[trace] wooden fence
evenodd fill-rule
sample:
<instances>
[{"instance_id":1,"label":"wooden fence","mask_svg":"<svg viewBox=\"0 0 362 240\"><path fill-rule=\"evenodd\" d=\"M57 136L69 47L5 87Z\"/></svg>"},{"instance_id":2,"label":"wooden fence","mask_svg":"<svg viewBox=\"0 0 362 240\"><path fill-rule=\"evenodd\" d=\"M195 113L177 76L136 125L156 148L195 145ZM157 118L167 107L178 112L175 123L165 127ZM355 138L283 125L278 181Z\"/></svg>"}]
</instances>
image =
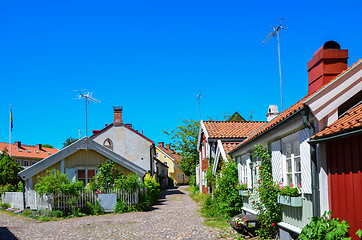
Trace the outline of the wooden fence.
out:
<instances>
[{"instance_id":1,"label":"wooden fence","mask_svg":"<svg viewBox=\"0 0 362 240\"><path fill-rule=\"evenodd\" d=\"M86 207L87 203L89 203L93 205L96 204L96 201L99 200L98 195L96 192L84 190L80 192L78 196L69 195L60 193L53 195L54 202L53 207L54 210L70 210L74 207L78 208L82 208ZM135 205L139 203L139 193L143 194L146 193L146 189L138 189L134 191L129 191L114 189L108 189L110 190L105 190L100 194L116 194L117 198L115 199L120 199L128 206Z\"/></svg>"},{"instance_id":2,"label":"wooden fence","mask_svg":"<svg viewBox=\"0 0 362 240\"><path fill-rule=\"evenodd\" d=\"M96 192L84 190L85 191L80 191L78 196L69 195L61 193L50 195L47 194L41 195L32 190L28 190L25 194L26 200L26 207L33 209L41 210L46 208L52 210L72 210L73 207L82 208L86 207L87 202L93 205L99 200L99 196ZM145 187L144 189L138 189L134 191L116 190L105 190L100 193L104 196L108 194L116 194L116 200L121 199L128 206L135 205L139 203L139 195L148 193ZM2 202L11 204L12 207L19 208L23 209L23 193L19 192L5 192L2 196Z\"/></svg>"}]
</instances>

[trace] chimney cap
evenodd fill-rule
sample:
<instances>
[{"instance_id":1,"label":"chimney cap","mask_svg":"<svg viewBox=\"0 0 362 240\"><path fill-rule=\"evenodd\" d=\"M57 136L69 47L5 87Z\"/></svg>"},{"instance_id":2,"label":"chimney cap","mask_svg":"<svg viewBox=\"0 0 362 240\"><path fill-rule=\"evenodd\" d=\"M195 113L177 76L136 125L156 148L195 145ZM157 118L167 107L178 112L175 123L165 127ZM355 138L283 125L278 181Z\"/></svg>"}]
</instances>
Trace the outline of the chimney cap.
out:
<instances>
[{"instance_id":1,"label":"chimney cap","mask_svg":"<svg viewBox=\"0 0 362 240\"><path fill-rule=\"evenodd\" d=\"M113 110L118 111L116 110L121 111L123 110L123 107L121 106L113 106Z\"/></svg>"},{"instance_id":2,"label":"chimney cap","mask_svg":"<svg viewBox=\"0 0 362 240\"><path fill-rule=\"evenodd\" d=\"M323 45L323 49L341 49L340 45L336 42L334 41L328 41Z\"/></svg>"}]
</instances>

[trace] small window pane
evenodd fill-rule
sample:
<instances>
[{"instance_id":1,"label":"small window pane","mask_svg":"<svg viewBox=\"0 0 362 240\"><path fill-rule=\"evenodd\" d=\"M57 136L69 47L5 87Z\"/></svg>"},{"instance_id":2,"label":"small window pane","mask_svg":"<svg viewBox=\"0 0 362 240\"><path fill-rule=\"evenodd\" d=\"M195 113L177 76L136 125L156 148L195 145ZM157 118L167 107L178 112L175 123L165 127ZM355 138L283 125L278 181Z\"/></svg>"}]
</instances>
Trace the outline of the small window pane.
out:
<instances>
[{"instance_id":1,"label":"small window pane","mask_svg":"<svg viewBox=\"0 0 362 240\"><path fill-rule=\"evenodd\" d=\"M287 185L288 185L292 184L292 174L287 174Z\"/></svg>"},{"instance_id":2,"label":"small window pane","mask_svg":"<svg viewBox=\"0 0 362 240\"><path fill-rule=\"evenodd\" d=\"M295 173L295 177L296 185L299 186L301 185L301 173L297 173L296 175Z\"/></svg>"},{"instance_id":3,"label":"small window pane","mask_svg":"<svg viewBox=\"0 0 362 240\"><path fill-rule=\"evenodd\" d=\"M291 144L287 144L285 145L286 157L289 158L291 157Z\"/></svg>"},{"instance_id":4,"label":"small window pane","mask_svg":"<svg viewBox=\"0 0 362 240\"><path fill-rule=\"evenodd\" d=\"M82 170L83 169L78 169L78 179L85 179L85 170L84 169Z\"/></svg>"},{"instance_id":5,"label":"small window pane","mask_svg":"<svg viewBox=\"0 0 362 240\"><path fill-rule=\"evenodd\" d=\"M286 160L287 170L288 173L292 172L292 170L291 159L287 159L289 160Z\"/></svg>"},{"instance_id":6,"label":"small window pane","mask_svg":"<svg viewBox=\"0 0 362 240\"><path fill-rule=\"evenodd\" d=\"M88 179L92 179L95 175L95 169L88 169L87 172L87 177Z\"/></svg>"},{"instance_id":7,"label":"small window pane","mask_svg":"<svg viewBox=\"0 0 362 240\"><path fill-rule=\"evenodd\" d=\"M294 157L294 171L296 172L300 172L301 170L301 166L300 157L296 157L295 159Z\"/></svg>"},{"instance_id":8,"label":"small window pane","mask_svg":"<svg viewBox=\"0 0 362 240\"><path fill-rule=\"evenodd\" d=\"M294 142L294 147L293 145L294 149L293 148L294 151L294 156L299 156L300 154L300 146L298 141Z\"/></svg>"}]
</instances>

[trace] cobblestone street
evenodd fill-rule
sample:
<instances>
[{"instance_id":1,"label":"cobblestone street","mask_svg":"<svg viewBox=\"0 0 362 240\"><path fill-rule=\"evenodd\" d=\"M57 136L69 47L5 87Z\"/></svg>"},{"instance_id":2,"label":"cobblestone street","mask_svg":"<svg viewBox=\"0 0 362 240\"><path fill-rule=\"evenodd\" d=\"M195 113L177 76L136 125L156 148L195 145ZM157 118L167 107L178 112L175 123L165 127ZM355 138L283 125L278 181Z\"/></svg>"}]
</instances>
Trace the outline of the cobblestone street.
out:
<instances>
[{"instance_id":1,"label":"cobblestone street","mask_svg":"<svg viewBox=\"0 0 362 240\"><path fill-rule=\"evenodd\" d=\"M121 214L110 214L99 216L93 216L69 219L59 221L47 222L42 222L24 217L15 216L0 212L0 239L86 239L216 239L220 238L220 230L207 227L202 224L203 219L199 216L197 204L189 197L189 193L184 190L186 186L170 189L164 192L160 200L159 204L153 206L152 210L145 212L136 212Z\"/></svg>"}]
</instances>

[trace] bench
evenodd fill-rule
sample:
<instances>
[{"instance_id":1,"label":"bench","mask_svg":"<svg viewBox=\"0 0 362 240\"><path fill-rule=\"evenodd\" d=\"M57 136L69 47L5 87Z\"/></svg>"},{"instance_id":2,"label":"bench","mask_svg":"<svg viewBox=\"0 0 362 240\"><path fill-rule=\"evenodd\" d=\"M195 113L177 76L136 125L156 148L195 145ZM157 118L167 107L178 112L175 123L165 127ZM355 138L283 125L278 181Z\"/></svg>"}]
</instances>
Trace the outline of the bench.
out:
<instances>
[{"instance_id":1,"label":"bench","mask_svg":"<svg viewBox=\"0 0 362 240\"><path fill-rule=\"evenodd\" d=\"M234 216L232 219L245 217L246 221L244 222L247 224L240 226L236 226L234 221L233 220L229 221L230 224L236 231L241 232L245 232L249 234L250 236L250 231L251 229L253 233L259 226L259 220L257 215L253 214L246 215L245 214L241 214ZM249 222L250 223L254 224L254 227L250 228L249 226Z\"/></svg>"}]
</instances>

